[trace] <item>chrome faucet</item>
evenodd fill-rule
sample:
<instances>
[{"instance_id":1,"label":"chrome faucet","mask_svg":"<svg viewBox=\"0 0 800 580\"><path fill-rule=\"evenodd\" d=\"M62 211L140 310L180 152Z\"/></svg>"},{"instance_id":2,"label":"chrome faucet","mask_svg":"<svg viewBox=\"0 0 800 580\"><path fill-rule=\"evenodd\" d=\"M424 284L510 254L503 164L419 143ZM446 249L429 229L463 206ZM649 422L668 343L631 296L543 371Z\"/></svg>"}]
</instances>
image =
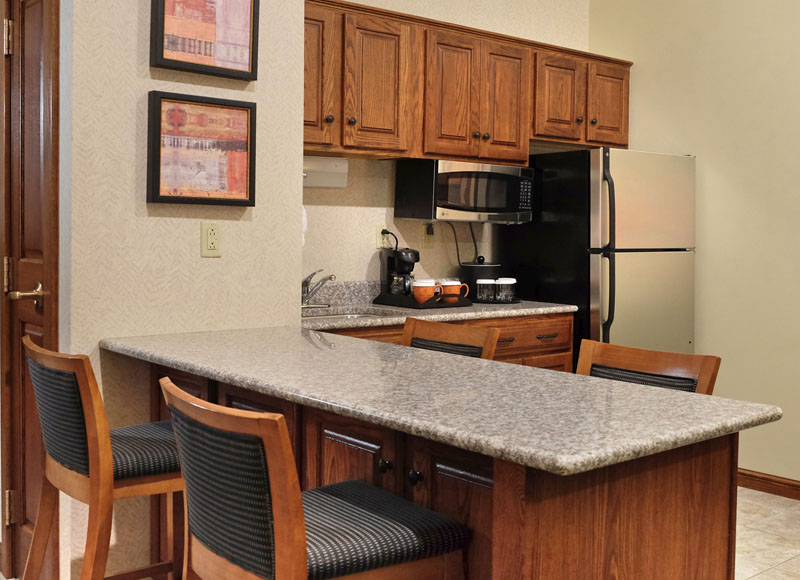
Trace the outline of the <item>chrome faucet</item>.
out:
<instances>
[{"instance_id":1,"label":"chrome faucet","mask_svg":"<svg viewBox=\"0 0 800 580\"><path fill-rule=\"evenodd\" d=\"M330 306L327 304L310 304L309 302L314 295L329 281L335 281L336 277L334 274L322 279L312 286L312 281L315 275L316 275L324 270L320 269L307 276L301 283L301 303L303 308L324 308Z\"/></svg>"}]
</instances>

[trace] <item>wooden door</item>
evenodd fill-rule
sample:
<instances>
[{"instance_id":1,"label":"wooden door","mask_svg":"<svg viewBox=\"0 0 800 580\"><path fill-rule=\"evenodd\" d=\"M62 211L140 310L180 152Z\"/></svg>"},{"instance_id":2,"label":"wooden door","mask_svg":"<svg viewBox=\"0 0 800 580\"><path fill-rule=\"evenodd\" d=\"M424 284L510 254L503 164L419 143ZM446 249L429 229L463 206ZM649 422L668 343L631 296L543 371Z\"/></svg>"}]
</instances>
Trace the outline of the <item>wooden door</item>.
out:
<instances>
[{"instance_id":1,"label":"wooden door","mask_svg":"<svg viewBox=\"0 0 800 580\"><path fill-rule=\"evenodd\" d=\"M32 291L40 281L45 293L38 304L31 299L10 300L12 295L4 293L2 309L2 405L3 441L2 450L3 490L11 492L9 507L14 524L9 527L4 526L2 570L6 577L21 576L29 547L37 512L43 465L43 452L40 423L20 339L27 335L44 348L58 349L57 321L58 317L58 78L59 15L57 0L23 0L9 3L13 22L12 55L6 57L4 65L4 151L3 256L7 258L9 278L7 291ZM58 578L57 522L43 569L42 579Z\"/></svg>"},{"instance_id":2,"label":"wooden door","mask_svg":"<svg viewBox=\"0 0 800 580\"><path fill-rule=\"evenodd\" d=\"M407 149L411 122L409 117L410 67L411 26L393 19L352 14L345 14L344 110L343 145L353 147L401 151Z\"/></svg>"},{"instance_id":3,"label":"wooden door","mask_svg":"<svg viewBox=\"0 0 800 580\"><path fill-rule=\"evenodd\" d=\"M432 154L478 157L481 137L479 98L481 66L480 55L481 40L470 35L429 28L426 32L425 106L424 153Z\"/></svg>"},{"instance_id":4,"label":"wooden door","mask_svg":"<svg viewBox=\"0 0 800 580\"><path fill-rule=\"evenodd\" d=\"M586 128L588 141L612 144L627 145L628 141L629 95L629 71L627 67L595 63L590 63L588 70L588 103L587 116L589 123Z\"/></svg>"},{"instance_id":5,"label":"wooden door","mask_svg":"<svg viewBox=\"0 0 800 580\"><path fill-rule=\"evenodd\" d=\"M584 130L586 110L586 62L575 58L546 53L536 53L535 110L534 135L539 136L579 140L584 136Z\"/></svg>"},{"instance_id":6,"label":"wooden door","mask_svg":"<svg viewBox=\"0 0 800 580\"><path fill-rule=\"evenodd\" d=\"M305 9L304 128L304 142L309 143L329 145L337 144L340 140L342 122L341 113L341 58L342 16L339 12L307 3Z\"/></svg>"},{"instance_id":7,"label":"wooden door","mask_svg":"<svg viewBox=\"0 0 800 580\"><path fill-rule=\"evenodd\" d=\"M527 161L529 152L529 127L532 114L530 101L531 71L531 51L524 47L487 41L483 41L482 59L481 104L481 125L483 133L481 138L480 157L500 160Z\"/></svg>"},{"instance_id":8,"label":"wooden door","mask_svg":"<svg viewBox=\"0 0 800 580\"><path fill-rule=\"evenodd\" d=\"M394 431L357 420L312 409L303 409L304 433L303 473L302 480L303 490L350 480L361 480L394 492L401 488L398 484L397 435Z\"/></svg>"},{"instance_id":9,"label":"wooden door","mask_svg":"<svg viewBox=\"0 0 800 580\"><path fill-rule=\"evenodd\" d=\"M493 462L492 458L422 439L410 437L406 440L406 483L407 497L418 504L448 516L469 528L473 534L467 554L467 577L471 580L490 580L492 567L492 526Z\"/></svg>"}]
</instances>

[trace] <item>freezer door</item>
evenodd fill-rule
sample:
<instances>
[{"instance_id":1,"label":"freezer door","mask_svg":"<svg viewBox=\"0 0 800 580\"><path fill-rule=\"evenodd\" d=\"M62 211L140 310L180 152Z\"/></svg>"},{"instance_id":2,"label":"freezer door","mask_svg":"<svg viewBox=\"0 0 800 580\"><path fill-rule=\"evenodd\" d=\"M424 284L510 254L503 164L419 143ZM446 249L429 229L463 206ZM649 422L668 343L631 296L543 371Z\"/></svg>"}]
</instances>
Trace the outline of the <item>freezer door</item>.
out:
<instances>
[{"instance_id":1,"label":"freezer door","mask_svg":"<svg viewBox=\"0 0 800 580\"><path fill-rule=\"evenodd\" d=\"M682 156L612 149L610 153L610 171L615 183L616 217L616 249L666 249L695 247L695 158L691 156Z\"/></svg>"},{"instance_id":2,"label":"freezer door","mask_svg":"<svg viewBox=\"0 0 800 580\"><path fill-rule=\"evenodd\" d=\"M616 292L614 321L610 329L610 343L626 346L673 352L694 353L694 251L676 252L624 252L616 254Z\"/></svg>"}]
</instances>

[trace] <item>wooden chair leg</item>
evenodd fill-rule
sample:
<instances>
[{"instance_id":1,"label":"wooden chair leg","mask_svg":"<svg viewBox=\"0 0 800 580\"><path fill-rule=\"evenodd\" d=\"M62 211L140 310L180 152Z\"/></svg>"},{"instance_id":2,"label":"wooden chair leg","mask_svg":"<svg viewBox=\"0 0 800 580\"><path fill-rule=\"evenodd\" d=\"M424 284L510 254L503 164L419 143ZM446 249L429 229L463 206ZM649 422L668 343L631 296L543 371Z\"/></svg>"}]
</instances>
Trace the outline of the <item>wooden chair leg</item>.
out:
<instances>
[{"instance_id":1,"label":"wooden chair leg","mask_svg":"<svg viewBox=\"0 0 800 580\"><path fill-rule=\"evenodd\" d=\"M86 546L80 580L103 580L108 559L113 513L113 490L98 492L91 500L89 507L89 516Z\"/></svg>"},{"instance_id":2,"label":"wooden chair leg","mask_svg":"<svg viewBox=\"0 0 800 580\"><path fill-rule=\"evenodd\" d=\"M59 494L58 489L51 484L47 477L42 477L42 484L38 512L31 544L22 578L26 580L39 580L49 538L51 534L54 517L58 507Z\"/></svg>"},{"instance_id":3,"label":"wooden chair leg","mask_svg":"<svg viewBox=\"0 0 800 580\"><path fill-rule=\"evenodd\" d=\"M179 580L187 578L184 573L185 531L186 526L185 521L185 506L182 492L166 493L167 547L167 551L166 558L173 564L171 573L167 576L168 580Z\"/></svg>"}]
</instances>

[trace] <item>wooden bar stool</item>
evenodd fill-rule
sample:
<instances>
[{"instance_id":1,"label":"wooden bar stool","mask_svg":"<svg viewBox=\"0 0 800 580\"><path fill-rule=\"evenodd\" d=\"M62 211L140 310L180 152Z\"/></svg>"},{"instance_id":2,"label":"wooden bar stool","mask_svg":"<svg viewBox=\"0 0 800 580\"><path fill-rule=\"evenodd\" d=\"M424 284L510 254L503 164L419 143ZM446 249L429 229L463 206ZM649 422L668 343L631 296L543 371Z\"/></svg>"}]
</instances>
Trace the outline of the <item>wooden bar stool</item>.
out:
<instances>
[{"instance_id":1,"label":"wooden bar stool","mask_svg":"<svg viewBox=\"0 0 800 580\"><path fill-rule=\"evenodd\" d=\"M406 318L401 345L479 358L493 359L500 331L496 328L476 327L429 321L413 318Z\"/></svg>"},{"instance_id":2,"label":"wooden bar stool","mask_svg":"<svg viewBox=\"0 0 800 580\"><path fill-rule=\"evenodd\" d=\"M186 483L187 536L183 578L209 580L322 580L347 575L347 580L454 580L463 578L463 551L471 535L467 529L446 517L363 482L350 481L301 492L285 420L282 415L232 409L208 403L183 392L166 377L160 381L172 417Z\"/></svg>"},{"instance_id":3,"label":"wooden bar stool","mask_svg":"<svg viewBox=\"0 0 800 580\"><path fill-rule=\"evenodd\" d=\"M662 352L614 345L582 339L576 373L578 374L710 395L713 391L721 360L717 356Z\"/></svg>"},{"instance_id":4,"label":"wooden bar stool","mask_svg":"<svg viewBox=\"0 0 800 580\"><path fill-rule=\"evenodd\" d=\"M178 492L184 489L172 428L170 421L109 429L105 409L89 359L86 355L66 355L40 348L26 336L23 341L38 409L46 454L39 509L30 549L22 580L38 580L58 503L59 490L89 506L89 519L84 558L80 580L99 580L104 578L109 549L114 499ZM169 573L173 568L173 562L162 562L157 564L118 574L108 578L131 580Z\"/></svg>"}]
</instances>

